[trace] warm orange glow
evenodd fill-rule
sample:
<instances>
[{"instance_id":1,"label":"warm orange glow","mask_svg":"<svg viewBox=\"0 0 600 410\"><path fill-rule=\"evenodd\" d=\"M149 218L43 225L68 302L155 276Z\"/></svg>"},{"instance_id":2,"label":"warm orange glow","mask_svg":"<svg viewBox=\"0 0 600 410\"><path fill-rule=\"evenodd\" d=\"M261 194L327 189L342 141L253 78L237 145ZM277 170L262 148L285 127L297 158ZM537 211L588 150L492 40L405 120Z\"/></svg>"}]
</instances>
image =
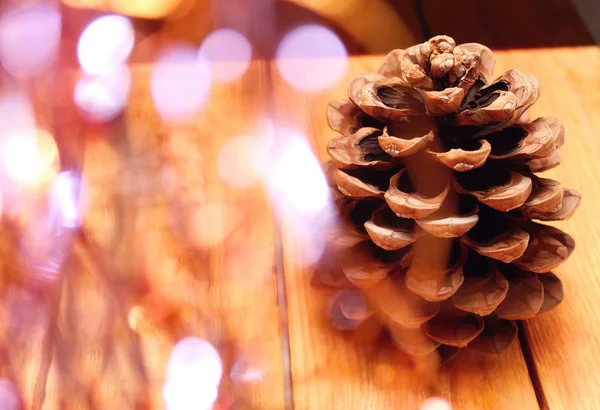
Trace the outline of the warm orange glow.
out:
<instances>
[{"instance_id":1,"label":"warm orange glow","mask_svg":"<svg viewBox=\"0 0 600 410\"><path fill-rule=\"evenodd\" d=\"M63 4L75 8L91 8L109 11L129 16L136 17L154 19L161 18L170 15L178 9L182 4L191 2L188 0L129 0L125 1L121 0L62 0Z\"/></svg>"},{"instance_id":2,"label":"warm orange glow","mask_svg":"<svg viewBox=\"0 0 600 410\"><path fill-rule=\"evenodd\" d=\"M356 0L286 0L306 8L334 22L344 29L354 40L365 48L367 52L372 51L386 51L395 48L408 47L416 42L414 37L404 21L406 17L398 14L385 0L372 0L368 1Z\"/></svg>"},{"instance_id":3,"label":"warm orange glow","mask_svg":"<svg viewBox=\"0 0 600 410\"><path fill-rule=\"evenodd\" d=\"M53 137L48 131L41 129L24 132L23 133L11 135L2 142L2 158L4 162L5 171L8 176L13 182L26 188L35 188L43 186L53 180L57 173L59 166L58 148Z\"/></svg>"},{"instance_id":4,"label":"warm orange glow","mask_svg":"<svg viewBox=\"0 0 600 410\"><path fill-rule=\"evenodd\" d=\"M158 18L169 15L178 7L182 0L130 0L125 2L121 0L109 0L110 6L113 10L126 15L147 18Z\"/></svg>"},{"instance_id":5,"label":"warm orange glow","mask_svg":"<svg viewBox=\"0 0 600 410\"><path fill-rule=\"evenodd\" d=\"M142 306L135 306L130 309L128 316L128 323L131 329L137 332L141 332L145 330L144 316L144 312Z\"/></svg>"},{"instance_id":6,"label":"warm orange glow","mask_svg":"<svg viewBox=\"0 0 600 410\"><path fill-rule=\"evenodd\" d=\"M189 230L190 240L196 245L202 247L208 247L220 244L232 231L238 223L240 218L238 210L234 207L225 203L219 202L213 202L199 206L193 215L189 225Z\"/></svg>"},{"instance_id":7,"label":"warm orange glow","mask_svg":"<svg viewBox=\"0 0 600 410\"><path fill-rule=\"evenodd\" d=\"M378 364L375 369L375 379L380 383L384 385L392 385L396 379L396 370L389 364L384 363L382 364Z\"/></svg>"},{"instance_id":8,"label":"warm orange glow","mask_svg":"<svg viewBox=\"0 0 600 410\"><path fill-rule=\"evenodd\" d=\"M78 8L105 8L108 2L107 0L63 0L62 2L66 5L71 7Z\"/></svg>"}]
</instances>

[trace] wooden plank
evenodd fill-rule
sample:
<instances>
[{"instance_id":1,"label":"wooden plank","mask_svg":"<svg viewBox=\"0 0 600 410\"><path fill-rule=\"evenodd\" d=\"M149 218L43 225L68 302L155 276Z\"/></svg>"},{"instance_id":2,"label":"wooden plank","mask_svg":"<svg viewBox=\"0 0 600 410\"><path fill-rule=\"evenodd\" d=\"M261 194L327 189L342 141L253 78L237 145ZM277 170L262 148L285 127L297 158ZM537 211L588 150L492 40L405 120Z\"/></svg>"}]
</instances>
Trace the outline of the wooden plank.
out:
<instances>
[{"instance_id":1,"label":"wooden plank","mask_svg":"<svg viewBox=\"0 0 600 410\"><path fill-rule=\"evenodd\" d=\"M569 0L535 0L523 1L515 0L493 1L465 0L458 3L441 0L422 0L425 16L432 34L446 34L452 36L458 43L477 42L484 44L493 49L504 48L547 47L594 44L594 41Z\"/></svg>"},{"instance_id":2,"label":"wooden plank","mask_svg":"<svg viewBox=\"0 0 600 410\"><path fill-rule=\"evenodd\" d=\"M107 127L84 127L86 144L83 174L87 181L89 207L65 271L52 321L55 331L43 344L44 323L24 332L32 337L19 345L8 340L7 366L18 384L26 407L39 409L44 396L36 393L36 380L40 379L40 363L46 363L49 367L44 409L112 408L117 409L164 409L162 394L167 360L174 345L183 337L194 336L206 339L217 348L223 362L223 376L217 405L224 408L284 409L284 390L277 291L274 264L274 231L271 213L257 181L246 187L231 186L223 175L240 157L228 157L221 149L234 138L264 133L267 64L256 60L241 79L227 85L213 84L211 94L200 112L190 122L166 125L158 119L150 89L150 66L134 66L132 90L128 107L123 117ZM23 291L17 286L12 287L12 293Z\"/></svg>"},{"instance_id":3,"label":"wooden plank","mask_svg":"<svg viewBox=\"0 0 600 410\"><path fill-rule=\"evenodd\" d=\"M542 386L550 409L595 409L600 407L600 375L598 371L600 360L597 353L600 348L600 316L597 309L597 293L600 289L600 278L597 273L600 263L598 203L600 199L600 168L597 163L600 152L600 97L597 92L600 87L600 79L597 74L600 69L600 50L596 47L586 47L536 51L517 51L498 54L498 69L517 67L525 72L534 73L539 79L542 91L540 100L533 107L532 114L556 117L563 122L567 135L566 144L561 148L562 162L560 166L545 173L551 178L559 180L565 187L573 187L581 192L583 201L577 213L568 221L554 224L573 236L577 244L575 252L567 262L554 271L563 281L565 292L565 300L556 310L526 322L525 326Z\"/></svg>"},{"instance_id":4,"label":"wooden plank","mask_svg":"<svg viewBox=\"0 0 600 410\"><path fill-rule=\"evenodd\" d=\"M434 394L448 398L457 409L505 409L509 408L530 409L537 408L536 398L518 342L502 357L487 356L468 350L461 351L453 363L439 373L425 377L418 375L403 355L393 348L364 342L335 330L326 318L326 308L332 293L310 286L311 269L306 267L305 246L288 226L284 233L283 245L288 306L294 405L297 410L326 408L339 409L372 408L377 409L416 409L424 399ZM308 139L321 162L326 160L326 143L333 134L328 128L325 116L325 108L328 101L345 97L347 85L354 74L376 69L382 57L351 57L346 75L336 86L320 93L308 94L292 89L277 73L274 66L275 111L277 120Z\"/></svg>"}]
</instances>

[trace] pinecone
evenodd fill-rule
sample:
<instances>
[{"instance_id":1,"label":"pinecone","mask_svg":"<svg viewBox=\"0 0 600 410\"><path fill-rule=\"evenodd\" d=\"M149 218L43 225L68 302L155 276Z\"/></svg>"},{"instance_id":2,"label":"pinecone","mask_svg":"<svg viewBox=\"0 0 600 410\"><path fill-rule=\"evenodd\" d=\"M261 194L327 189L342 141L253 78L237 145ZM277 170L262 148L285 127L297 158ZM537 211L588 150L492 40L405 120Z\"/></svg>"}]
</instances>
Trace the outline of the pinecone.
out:
<instances>
[{"instance_id":1,"label":"pinecone","mask_svg":"<svg viewBox=\"0 0 600 410\"><path fill-rule=\"evenodd\" d=\"M329 251L316 274L322 282L338 286L350 284L356 289L342 292L333 302L330 314L339 327L349 330L368 317L375 317L384 324L395 344L410 354L423 355L437 350L445 353L467 346L490 353L499 353L509 347L518 332L514 320L527 319L558 306L563 297L561 281L550 271L569 257L575 245L572 238L558 229L532 221L566 220L573 214L581 199L579 192L562 187L559 182L533 175L560 164L559 147L565 142L565 132L559 120L544 117L529 121L526 111L540 97L536 78L513 69L493 80L494 56L487 47L474 43L458 45L449 36L437 36L422 44L389 53L378 72L358 75L349 85L349 100L331 101L327 110L330 127L342 135L330 140L327 150L332 160L325 169L344 224L329 242Z\"/></svg>"}]
</instances>

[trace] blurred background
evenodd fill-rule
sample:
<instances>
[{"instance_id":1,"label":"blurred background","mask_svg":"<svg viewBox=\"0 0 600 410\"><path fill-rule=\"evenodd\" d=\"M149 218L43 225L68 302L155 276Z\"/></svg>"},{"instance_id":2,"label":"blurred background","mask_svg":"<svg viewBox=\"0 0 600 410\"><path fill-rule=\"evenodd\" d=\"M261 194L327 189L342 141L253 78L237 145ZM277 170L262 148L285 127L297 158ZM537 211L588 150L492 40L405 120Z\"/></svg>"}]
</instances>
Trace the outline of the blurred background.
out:
<instances>
[{"instance_id":1,"label":"blurred background","mask_svg":"<svg viewBox=\"0 0 600 410\"><path fill-rule=\"evenodd\" d=\"M288 1L260 0L243 1L239 0L207 1L199 0L160 0L121 2L117 1L88 1L68 0L63 2L65 22L63 33L68 38L76 40L82 29L100 12L115 12L134 18L134 26L141 38L158 32L163 41L183 41L198 45L215 29L231 28L245 36L253 46L255 57L273 57L277 45L290 29L303 24L319 24L327 26L341 38L350 54L383 53L395 47L405 46L432 34L452 32L457 42L472 41L484 43L495 49L506 48L570 46L589 44L593 42L591 33L597 32L597 2L582 0L572 2L567 0L529 1L522 4L514 1L484 2L469 0L458 3L435 0L377 0L373 1L349 0L344 2L336 0L292 0Z\"/></svg>"},{"instance_id":2,"label":"blurred background","mask_svg":"<svg viewBox=\"0 0 600 410\"><path fill-rule=\"evenodd\" d=\"M600 35L599 3L593 0L464 1L428 0L3 0L0 4L0 208L2 212L1 253L0 410L30 409L148 409L209 409L283 408L291 380L287 380L285 330L283 267L273 215L292 214L291 234L300 245L302 261L289 264L310 266L324 253L324 239L317 220L327 201L327 188L318 162L309 144L317 130L290 128L294 115L282 115L291 101L273 96L278 87L315 95L340 86L353 56L379 55L424 41L435 34L450 34L458 42L480 42L495 50L595 45ZM300 102L287 112L306 112ZM271 392L272 384L287 388Z\"/></svg>"}]
</instances>

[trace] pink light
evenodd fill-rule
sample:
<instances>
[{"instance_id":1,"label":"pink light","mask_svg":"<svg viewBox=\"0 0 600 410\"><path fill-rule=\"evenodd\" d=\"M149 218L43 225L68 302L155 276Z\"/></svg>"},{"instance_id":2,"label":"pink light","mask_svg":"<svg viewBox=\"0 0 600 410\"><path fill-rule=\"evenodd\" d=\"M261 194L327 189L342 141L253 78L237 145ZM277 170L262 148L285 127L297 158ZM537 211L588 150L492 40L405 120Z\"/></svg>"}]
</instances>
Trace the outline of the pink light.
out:
<instances>
[{"instance_id":1,"label":"pink light","mask_svg":"<svg viewBox=\"0 0 600 410\"><path fill-rule=\"evenodd\" d=\"M233 365L231 369L230 374L231 379L237 382L246 383L255 383L261 381L263 377L263 372L260 368L253 366L244 358L239 358Z\"/></svg>"},{"instance_id":2,"label":"pink light","mask_svg":"<svg viewBox=\"0 0 600 410\"><path fill-rule=\"evenodd\" d=\"M81 180L81 175L75 171L64 171L57 175L44 199L43 206L36 206L28 216L27 225L21 237L21 256L27 269L28 278L38 282L50 282L55 280L59 277L63 265L70 252L76 229L80 226L84 211L85 186Z\"/></svg>"},{"instance_id":3,"label":"pink light","mask_svg":"<svg viewBox=\"0 0 600 410\"><path fill-rule=\"evenodd\" d=\"M123 65L108 73L103 75L93 76L86 75L78 81L74 91L74 99L76 104L83 115L89 120L95 122L102 123L110 121L117 117L123 110L126 106L129 95L131 82L131 76L129 68Z\"/></svg>"},{"instance_id":4,"label":"pink light","mask_svg":"<svg viewBox=\"0 0 600 410\"><path fill-rule=\"evenodd\" d=\"M306 137L296 132L283 130L279 134L281 145L271 151L270 156L274 161L266 176L271 201L278 216L285 220L286 226L293 237L297 249L301 256L298 260L302 265L311 265L317 262L323 254L325 246L325 232L326 226L323 222L329 211L329 189L321 167L318 161L307 142Z\"/></svg>"},{"instance_id":5,"label":"pink light","mask_svg":"<svg viewBox=\"0 0 600 410\"><path fill-rule=\"evenodd\" d=\"M321 258L324 255L326 244L324 232L321 226L309 224L315 222L311 220L304 220L300 219L299 221L303 221L305 225L302 227L298 224L293 225L292 231L294 238L298 254L301 257L295 262L299 265L304 266L311 266L317 263Z\"/></svg>"},{"instance_id":6,"label":"pink light","mask_svg":"<svg viewBox=\"0 0 600 410\"><path fill-rule=\"evenodd\" d=\"M13 9L4 14L0 20L0 60L7 71L15 77L29 77L43 72L55 59L58 53L61 29L61 16L58 8L47 5L28 5Z\"/></svg>"},{"instance_id":7,"label":"pink light","mask_svg":"<svg viewBox=\"0 0 600 410\"><path fill-rule=\"evenodd\" d=\"M25 130L31 130L35 128L35 123L33 110L29 101L23 94L13 93L15 94L5 94L0 96L0 139L17 133L21 133Z\"/></svg>"},{"instance_id":8,"label":"pink light","mask_svg":"<svg viewBox=\"0 0 600 410\"><path fill-rule=\"evenodd\" d=\"M209 64L201 58L197 58L197 53L192 46L179 45L167 49L162 52L155 63L151 78L151 89L153 101L158 112L166 121L175 121L191 117L199 112L202 108L209 96L211 87L211 76Z\"/></svg>"},{"instance_id":9,"label":"pink light","mask_svg":"<svg viewBox=\"0 0 600 410\"><path fill-rule=\"evenodd\" d=\"M169 410L210 410L217 398L219 385L221 380L223 371L222 364L219 354L215 348L205 340L193 337L189 337L179 341L175 346L168 361L165 382L162 393L166 406Z\"/></svg>"},{"instance_id":10,"label":"pink light","mask_svg":"<svg viewBox=\"0 0 600 410\"><path fill-rule=\"evenodd\" d=\"M73 171L63 171L57 175L53 183L50 193L50 213L60 226L68 228L76 228L80 226L84 214L86 201L85 196L86 190L80 173Z\"/></svg>"},{"instance_id":11,"label":"pink light","mask_svg":"<svg viewBox=\"0 0 600 410\"><path fill-rule=\"evenodd\" d=\"M269 172L268 184L276 193L285 207L309 214L317 214L326 207L328 200L328 186L318 161L306 141L306 137L297 134L291 136L279 154L272 156L275 160L273 168Z\"/></svg>"},{"instance_id":12,"label":"pink light","mask_svg":"<svg viewBox=\"0 0 600 410\"><path fill-rule=\"evenodd\" d=\"M199 59L210 62L211 67L212 77L216 82L227 83L235 80L242 76L248 69L252 55L252 48L248 40L240 33L231 29L219 29L208 35L203 42L199 50Z\"/></svg>"},{"instance_id":13,"label":"pink light","mask_svg":"<svg viewBox=\"0 0 600 410\"><path fill-rule=\"evenodd\" d=\"M71 228L61 225L57 221L53 220L49 214L37 215L30 221L26 231L23 235L21 242L21 251L23 260L28 268L27 273L29 279L40 282L51 282L56 280L59 276L63 265L70 252L74 236L74 232Z\"/></svg>"},{"instance_id":14,"label":"pink light","mask_svg":"<svg viewBox=\"0 0 600 410\"><path fill-rule=\"evenodd\" d=\"M331 87L341 80L347 69L348 57L346 49L339 37L328 28L317 25L305 25L292 30L285 35L278 47L276 55L276 65L284 80L299 91L310 92L316 92L325 90Z\"/></svg>"},{"instance_id":15,"label":"pink light","mask_svg":"<svg viewBox=\"0 0 600 410\"><path fill-rule=\"evenodd\" d=\"M436 397L432 397L425 400L421 406L420 410L452 410L452 407L448 401L442 398Z\"/></svg>"},{"instance_id":16,"label":"pink light","mask_svg":"<svg viewBox=\"0 0 600 410\"><path fill-rule=\"evenodd\" d=\"M6 379L0 379L0 410L19 410L20 406L20 401L18 393L16 388L13 383Z\"/></svg>"},{"instance_id":17,"label":"pink light","mask_svg":"<svg viewBox=\"0 0 600 410\"><path fill-rule=\"evenodd\" d=\"M125 17L117 15L106 15L95 20L86 27L79 40L77 50L78 59L82 68L86 73L94 75L102 75L110 72L124 63L127 59L133 48L135 36L131 22Z\"/></svg>"},{"instance_id":18,"label":"pink light","mask_svg":"<svg viewBox=\"0 0 600 410\"><path fill-rule=\"evenodd\" d=\"M47 326L50 318L50 312L46 303L32 292L24 288L12 287L3 297L3 302L6 309L5 313L8 337L20 332L37 327L43 327ZM6 380L0 380L0 391L2 390L1 382ZM2 398L2 394L0 392L0 398Z\"/></svg>"}]
</instances>

